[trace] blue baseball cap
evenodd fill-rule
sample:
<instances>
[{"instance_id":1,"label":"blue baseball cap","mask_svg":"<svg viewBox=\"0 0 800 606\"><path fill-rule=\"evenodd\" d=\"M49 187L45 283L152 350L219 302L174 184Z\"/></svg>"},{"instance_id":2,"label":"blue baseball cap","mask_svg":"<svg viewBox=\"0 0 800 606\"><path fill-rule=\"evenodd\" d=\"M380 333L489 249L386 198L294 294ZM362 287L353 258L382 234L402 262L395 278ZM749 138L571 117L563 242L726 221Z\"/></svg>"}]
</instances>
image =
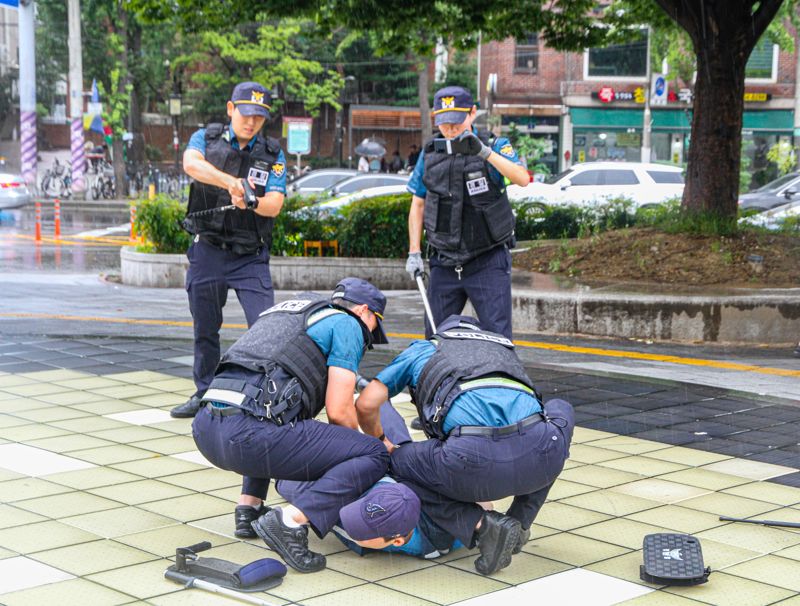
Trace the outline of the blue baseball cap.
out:
<instances>
[{"instance_id":1,"label":"blue baseball cap","mask_svg":"<svg viewBox=\"0 0 800 606\"><path fill-rule=\"evenodd\" d=\"M236 85L231 96L231 100L242 115L249 116L257 115L267 117L269 116L271 97L269 91L259 83L253 82L243 82Z\"/></svg>"},{"instance_id":2,"label":"blue baseball cap","mask_svg":"<svg viewBox=\"0 0 800 606\"><path fill-rule=\"evenodd\" d=\"M337 284L331 297L334 302L338 299L344 299L359 305L366 304L369 310L373 312L377 319L377 326L372 332L374 344L387 344L388 340L382 326L383 315L386 304L386 297L376 286L364 279L353 277L349 277L342 280Z\"/></svg>"},{"instance_id":3,"label":"blue baseball cap","mask_svg":"<svg viewBox=\"0 0 800 606\"><path fill-rule=\"evenodd\" d=\"M407 535L415 528L419 521L421 506L420 500L414 492L405 485L394 482L382 482L360 499L341 508L339 514L342 528L353 540L360 541L382 537L387 538Z\"/></svg>"},{"instance_id":4,"label":"blue baseball cap","mask_svg":"<svg viewBox=\"0 0 800 606\"><path fill-rule=\"evenodd\" d=\"M432 113L434 116L435 125L448 124L459 124L463 123L475 105L472 94L465 88L458 86L451 86L440 89L435 93Z\"/></svg>"},{"instance_id":5,"label":"blue baseball cap","mask_svg":"<svg viewBox=\"0 0 800 606\"><path fill-rule=\"evenodd\" d=\"M452 329L459 328L473 330L481 330L481 323L475 318L470 316L460 315L449 315L437 328L437 332L444 332Z\"/></svg>"}]
</instances>

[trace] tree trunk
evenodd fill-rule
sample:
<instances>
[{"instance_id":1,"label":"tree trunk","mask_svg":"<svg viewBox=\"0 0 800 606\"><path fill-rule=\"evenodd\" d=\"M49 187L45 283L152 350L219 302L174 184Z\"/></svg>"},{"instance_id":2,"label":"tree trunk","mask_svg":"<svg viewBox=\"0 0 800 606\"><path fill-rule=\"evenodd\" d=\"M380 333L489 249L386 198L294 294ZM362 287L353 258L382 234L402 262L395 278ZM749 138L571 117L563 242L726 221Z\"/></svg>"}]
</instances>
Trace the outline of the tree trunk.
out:
<instances>
[{"instance_id":1,"label":"tree trunk","mask_svg":"<svg viewBox=\"0 0 800 606\"><path fill-rule=\"evenodd\" d=\"M116 197L123 198L127 195L127 191L125 157L124 151L125 143L122 139L124 132L114 132L113 145L114 154L113 161L115 180ZM131 80L129 69L128 56L129 45L128 32L128 14L125 10L122 2L117 3L118 17L118 34L125 47L120 58L121 81L120 82L121 90L126 90L128 84ZM130 102L128 105L128 115L130 115Z\"/></svg>"},{"instance_id":2,"label":"tree trunk","mask_svg":"<svg viewBox=\"0 0 800 606\"><path fill-rule=\"evenodd\" d=\"M421 124L422 142L421 140L420 147L426 142L432 138L432 129L430 116L429 93L429 68L428 61L418 64L418 89Z\"/></svg>"},{"instance_id":3,"label":"tree trunk","mask_svg":"<svg viewBox=\"0 0 800 606\"><path fill-rule=\"evenodd\" d=\"M142 74L140 70L131 77L133 88L130 99L129 130L134 136L129 147L128 161L139 167L144 165L145 154L142 124L142 112L146 98L145 85L142 81ZM142 26L134 19L128 21L129 47L132 57L141 57L142 33Z\"/></svg>"},{"instance_id":4,"label":"tree trunk","mask_svg":"<svg viewBox=\"0 0 800 606\"><path fill-rule=\"evenodd\" d=\"M745 68L747 57L734 41L721 35L715 40L705 39L709 48L697 48L697 79L695 84L693 114L686 181L682 202L683 208L692 213L706 213L729 219L736 218L737 210L743 117Z\"/></svg>"}]
</instances>

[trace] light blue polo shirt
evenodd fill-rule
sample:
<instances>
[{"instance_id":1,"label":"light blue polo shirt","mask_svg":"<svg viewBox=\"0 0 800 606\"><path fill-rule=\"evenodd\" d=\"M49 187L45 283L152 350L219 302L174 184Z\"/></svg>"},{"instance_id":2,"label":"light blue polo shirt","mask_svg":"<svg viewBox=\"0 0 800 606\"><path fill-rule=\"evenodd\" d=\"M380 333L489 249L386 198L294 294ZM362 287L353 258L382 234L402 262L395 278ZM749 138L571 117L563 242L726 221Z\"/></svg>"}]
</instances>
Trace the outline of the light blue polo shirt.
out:
<instances>
[{"instance_id":1,"label":"light blue polo shirt","mask_svg":"<svg viewBox=\"0 0 800 606\"><path fill-rule=\"evenodd\" d=\"M364 351L364 342L362 329L356 319L345 313L337 313L315 323L307 329L307 333L327 358L327 365L347 369L357 374Z\"/></svg>"}]
</instances>

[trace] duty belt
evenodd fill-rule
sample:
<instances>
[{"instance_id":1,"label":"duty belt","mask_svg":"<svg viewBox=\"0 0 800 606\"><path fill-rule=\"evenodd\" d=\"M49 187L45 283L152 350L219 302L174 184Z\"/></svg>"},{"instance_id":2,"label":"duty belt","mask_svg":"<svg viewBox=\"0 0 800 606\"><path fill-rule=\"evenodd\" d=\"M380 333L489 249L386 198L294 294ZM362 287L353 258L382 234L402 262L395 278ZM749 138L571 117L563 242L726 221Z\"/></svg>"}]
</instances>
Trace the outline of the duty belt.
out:
<instances>
[{"instance_id":1,"label":"duty belt","mask_svg":"<svg viewBox=\"0 0 800 606\"><path fill-rule=\"evenodd\" d=\"M549 421L548 417L543 413L536 413L517 422L506 426L498 427L470 426L458 426L448 435L453 436L477 436L498 437L520 432L526 427L545 421Z\"/></svg>"},{"instance_id":2,"label":"duty belt","mask_svg":"<svg viewBox=\"0 0 800 606\"><path fill-rule=\"evenodd\" d=\"M300 403L290 407L291 402L284 400L274 403L271 398L277 395L278 387L269 376L265 376L263 388L251 384L244 380L219 377L215 378L202 398L205 403L217 402L234 408L255 416L260 419L265 419L279 426L292 422L302 413L302 407ZM234 412L219 413L209 408L213 414L227 415L238 414ZM264 415L258 414L263 410Z\"/></svg>"}]
</instances>

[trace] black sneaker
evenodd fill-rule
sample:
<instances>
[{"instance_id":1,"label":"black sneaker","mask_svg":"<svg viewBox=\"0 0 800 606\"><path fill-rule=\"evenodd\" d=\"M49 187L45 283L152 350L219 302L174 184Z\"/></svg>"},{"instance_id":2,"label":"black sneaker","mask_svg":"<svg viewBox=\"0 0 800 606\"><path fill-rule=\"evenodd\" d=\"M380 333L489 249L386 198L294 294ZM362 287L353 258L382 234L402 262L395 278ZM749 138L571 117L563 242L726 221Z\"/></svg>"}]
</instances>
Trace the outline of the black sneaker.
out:
<instances>
[{"instance_id":1,"label":"black sneaker","mask_svg":"<svg viewBox=\"0 0 800 606\"><path fill-rule=\"evenodd\" d=\"M271 549L279 554L287 564L299 572L307 573L319 571L326 567L326 559L324 555L311 552L308 548L308 528L304 526L293 528L288 527L282 522L280 509L272 509L252 523L252 527Z\"/></svg>"},{"instance_id":2,"label":"black sneaker","mask_svg":"<svg viewBox=\"0 0 800 606\"><path fill-rule=\"evenodd\" d=\"M419 417L415 417L410 423L410 428L418 431L422 431L423 429L422 423Z\"/></svg>"},{"instance_id":3,"label":"black sneaker","mask_svg":"<svg viewBox=\"0 0 800 606\"><path fill-rule=\"evenodd\" d=\"M481 555L474 562L476 570L483 575L489 575L509 565L511 561L512 552L519 540L521 532L521 526L519 521L494 511L487 511L484 515L481 527L478 531L477 542Z\"/></svg>"},{"instance_id":4,"label":"black sneaker","mask_svg":"<svg viewBox=\"0 0 800 606\"><path fill-rule=\"evenodd\" d=\"M242 505L235 507L235 536L239 538L257 538L257 535L251 526L252 522L262 515L268 512L271 508L262 504L259 509L251 506Z\"/></svg>"},{"instance_id":5,"label":"black sneaker","mask_svg":"<svg viewBox=\"0 0 800 606\"><path fill-rule=\"evenodd\" d=\"M170 416L174 418L193 418L197 413L201 407L201 397L194 395L186 402L173 408L170 412Z\"/></svg>"},{"instance_id":6,"label":"black sneaker","mask_svg":"<svg viewBox=\"0 0 800 606\"><path fill-rule=\"evenodd\" d=\"M519 538L512 551L512 555L515 555L521 552L525 544L529 541L531 533L529 529L521 529L520 533Z\"/></svg>"}]
</instances>

